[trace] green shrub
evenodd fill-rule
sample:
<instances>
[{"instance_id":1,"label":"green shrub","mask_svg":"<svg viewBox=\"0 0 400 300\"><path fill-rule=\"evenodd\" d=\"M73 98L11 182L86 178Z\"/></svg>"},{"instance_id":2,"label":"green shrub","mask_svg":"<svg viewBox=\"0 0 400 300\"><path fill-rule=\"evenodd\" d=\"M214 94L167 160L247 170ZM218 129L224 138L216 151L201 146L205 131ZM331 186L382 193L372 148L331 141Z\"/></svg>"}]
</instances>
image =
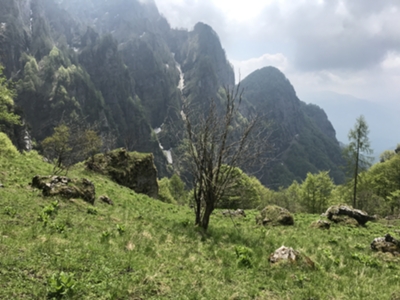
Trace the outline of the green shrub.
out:
<instances>
[{"instance_id":1,"label":"green shrub","mask_svg":"<svg viewBox=\"0 0 400 300\"><path fill-rule=\"evenodd\" d=\"M44 207L42 212L50 217L54 217L57 213L58 212L59 204L58 200L56 200L49 205Z\"/></svg>"},{"instance_id":2,"label":"green shrub","mask_svg":"<svg viewBox=\"0 0 400 300\"><path fill-rule=\"evenodd\" d=\"M239 267L253 268L252 256L253 258L253 252L250 248L243 246L236 246L235 249L236 254L237 258L237 263Z\"/></svg>"},{"instance_id":3,"label":"green shrub","mask_svg":"<svg viewBox=\"0 0 400 300\"><path fill-rule=\"evenodd\" d=\"M16 148L12 143L8 136L5 133L1 132L0 133L0 156L11 158L17 157L19 154L18 150Z\"/></svg>"},{"instance_id":4,"label":"green shrub","mask_svg":"<svg viewBox=\"0 0 400 300\"><path fill-rule=\"evenodd\" d=\"M217 204L217 208L236 209L240 208L243 209L251 209L259 207L261 203L260 193L262 184L254 177L250 177L239 168L234 168L229 172L231 172L231 176L227 185L225 189L225 193L221 199ZM222 172L226 172L230 169L226 166L223 165Z\"/></svg>"},{"instance_id":5,"label":"green shrub","mask_svg":"<svg viewBox=\"0 0 400 300\"><path fill-rule=\"evenodd\" d=\"M173 197L178 203L178 204L183 205L187 204L188 197L187 196L187 192L185 189L185 185L184 183L178 175L174 174L169 180L169 188L170 192Z\"/></svg>"},{"instance_id":6,"label":"green shrub","mask_svg":"<svg viewBox=\"0 0 400 300\"><path fill-rule=\"evenodd\" d=\"M168 178L165 177L160 180L159 181L159 200L166 203L177 204L177 202L172 195L170 189L170 183Z\"/></svg>"}]
</instances>

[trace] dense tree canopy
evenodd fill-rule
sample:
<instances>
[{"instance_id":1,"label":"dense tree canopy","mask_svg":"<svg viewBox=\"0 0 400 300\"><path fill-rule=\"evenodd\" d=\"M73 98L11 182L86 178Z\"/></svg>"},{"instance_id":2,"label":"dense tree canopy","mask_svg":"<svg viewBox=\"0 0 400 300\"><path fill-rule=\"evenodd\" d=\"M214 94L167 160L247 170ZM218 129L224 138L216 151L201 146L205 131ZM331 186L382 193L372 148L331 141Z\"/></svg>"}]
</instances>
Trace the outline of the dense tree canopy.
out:
<instances>
[{"instance_id":1,"label":"dense tree canopy","mask_svg":"<svg viewBox=\"0 0 400 300\"><path fill-rule=\"evenodd\" d=\"M3 74L3 68L0 64L0 130L2 123L14 125L19 124L19 116L13 113L14 107L14 103L13 98L15 97L15 93L12 88L11 89L7 80Z\"/></svg>"}]
</instances>

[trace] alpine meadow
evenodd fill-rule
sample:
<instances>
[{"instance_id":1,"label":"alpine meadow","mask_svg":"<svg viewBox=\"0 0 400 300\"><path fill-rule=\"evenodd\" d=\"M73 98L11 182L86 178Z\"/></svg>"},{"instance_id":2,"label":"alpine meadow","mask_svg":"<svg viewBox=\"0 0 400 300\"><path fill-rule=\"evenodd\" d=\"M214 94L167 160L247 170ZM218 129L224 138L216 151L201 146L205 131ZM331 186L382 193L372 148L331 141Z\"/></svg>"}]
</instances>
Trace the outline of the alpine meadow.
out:
<instances>
[{"instance_id":1,"label":"alpine meadow","mask_svg":"<svg viewBox=\"0 0 400 300\"><path fill-rule=\"evenodd\" d=\"M255 299L372 299L400 300L400 144L384 151L374 163L370 132L375 130L361 112L349 128L348 141L339 141L326 112L318 105L301 101L284 68L263 66L238 79L216 31L204 22L198 22L190 29L172 27L153 0L0 0L0 299ZM171 11L198 2L170 0Z\"/></svg>"}]
</instances>

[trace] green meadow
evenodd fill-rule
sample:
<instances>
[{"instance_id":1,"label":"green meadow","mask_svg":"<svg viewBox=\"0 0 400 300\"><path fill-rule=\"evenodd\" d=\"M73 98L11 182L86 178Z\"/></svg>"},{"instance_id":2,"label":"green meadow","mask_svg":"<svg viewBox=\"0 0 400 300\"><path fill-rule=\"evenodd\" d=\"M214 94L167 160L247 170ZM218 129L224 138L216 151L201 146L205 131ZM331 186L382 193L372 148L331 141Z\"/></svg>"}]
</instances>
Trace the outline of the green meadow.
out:
<instances>
[{"instance_id":1,"label":"green meadow","mask_svg":"<svg viewBox=\"0 0 400 300\"><path fill-rule=\"evenodd\" d=\"M5 155L0 156L0 181L4 186L0 191L0 299L231 299L400 299L400 260L392 255L373 252L369 246L373 239L389 233L395 237L399 236L399 222L382 220L357 228L332 225L330 230L312 229L309 224L319 219L319 215L305 214L295 214L295 226L283 227L260 227L254 222L258 211L246 211L248 217L231 219L216 211L212 215L209 229L206 233L193 225L194 213L189 207L169 204L138 194L113 182L107 177L87 171L82 164L75 165L69 172L68 177L85 177L94 183L97 197L107 195L114 201L113 206L97 201L93 206L79 199L44 198L39 190L31 188L30 183L34 175L51 175L52 167L37 154L32 152L27 154ZM272 265L268 262L269 255L282 245L292 247L310 258L315 264L314 268L291 263Z\"/></svg>"}]
</instances>

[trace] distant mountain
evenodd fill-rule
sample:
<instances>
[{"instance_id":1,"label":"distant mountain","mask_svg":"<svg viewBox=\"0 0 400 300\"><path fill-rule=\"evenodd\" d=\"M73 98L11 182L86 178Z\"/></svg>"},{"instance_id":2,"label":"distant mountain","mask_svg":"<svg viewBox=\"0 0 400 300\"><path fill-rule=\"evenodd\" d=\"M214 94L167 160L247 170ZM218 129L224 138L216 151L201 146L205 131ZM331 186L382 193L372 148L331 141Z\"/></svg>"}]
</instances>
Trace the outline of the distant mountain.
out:
<instances>
[{"instance_id":1,"label":"distant mountain","mask_svg":"<svg viewBox=\"0 0 400 300\"><path fill-rule=\"evenodd\" d=\"M339 167L342 163L341 150L335 136L335 131L324 111L315 105L308 105L299 100L293 87L284 74L274 67L267 67L258 70L247 76L240 84L244 91L244 97L250 107L262 114L267 121L272 121L272 135L271 140L275 146L275 156L277 160L263 170L262 182L273 187L277 185L289 185L294 180L300 181L305 178L307 172L316 172L320 170L329 170L332 177L339 183L343 182L345 176Z\"/></svg>"},{"instance_id":2,"label":"distant mountain","mask_svg":"<svg viewBox=\"0 0 400 300\"><path fill-rule=\"evenodd\" d=\"M14 81L17 92L16 103L21 110L24 121L30 129L31 137L39 143L53 132L53 128L61 122L97 125L102 136L114 136L116 140L115 148L123 146L130 150L153 153L160 177L179 171L175 163L177 159L175 151L182 143L184 125L181 111L183 103L189 103L202 112L212 98L223 104L222 86L234 86L235 80L232 66L227 59L217 33L207 24L197 23L192 30L172 29L165 18L159 13L154 1L128 0L7 0L0 8L0 61L5 67L5 74ZM250 74L242 83L246 89L247 109L262 110L274 123L274 141L278 158L273 165L266 166L259 175L264 184L274 187L288 185L295 179L301 181L309 171L329 170L337 182L343 181L343 175L338 168L341 162L334 130L323 110L315 105L307 105L298 99L293 88L284 75L274 68L267 68Z\"/></svg>"},{"instance_id":3,"label":"distant mountain","mask_svg":"<svg viewBox=\"0 0 400 300\"><path fill-rule=\"evenodd\" d=\"M353 128L356 120L360 115L364 115L369 126L370 132L369 136L374 153L373 155L377 161L382 152L386 150L394 150L400 141L400 136L396 133L398 128L400 128L400 107L388 107L381 104L357 98L350 95L345 95L327 91L304 95L302 100L311 103L317 104L325 110L336 130L338 140L344 144L348 143L348 131Z\"/></svg>"}]
</instances>

